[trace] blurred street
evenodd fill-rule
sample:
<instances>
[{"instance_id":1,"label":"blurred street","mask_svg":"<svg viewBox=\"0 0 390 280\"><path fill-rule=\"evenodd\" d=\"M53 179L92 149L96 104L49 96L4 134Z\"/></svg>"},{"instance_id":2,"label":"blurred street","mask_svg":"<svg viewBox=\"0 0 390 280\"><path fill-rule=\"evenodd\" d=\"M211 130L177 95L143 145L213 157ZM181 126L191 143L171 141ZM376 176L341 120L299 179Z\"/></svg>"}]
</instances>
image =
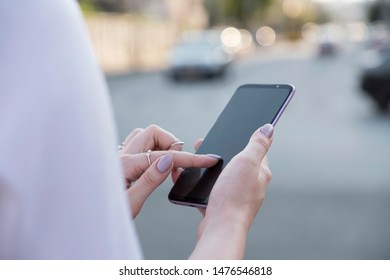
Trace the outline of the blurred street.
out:
<instances>
[{"instance_id":1,"label":"blurred street","mask_svg":"<svg viewBox=\"0 0 390 280\"><path fill-rule=\"evenodd\" d=\"M144 127L154 123L173 133L185 143L184 150L193 151L193 143L197 138L204 137L231 96L238 86L245 83L289 83L296 85L297 93L276 127L274 143L268 155L273 176L266 199L248 237L246 259L390 259L390 159L390 114L378 114L372 100L364 96L359 87L359 75L361 67L362 47L357 45L346 45L335 56L319 57L315 51L300 45L292 45L277 51L259 51L234 62L226 76L220 79L191 80L175 82L170 80L163 71L109 76L108 81L121 141L136 127ZM166 197L172 185L170 179L150 197L136 221L139 235L146 259L180 259L188 257L196 241L196 230L201 217L196 209L171 204Z\"/></svg>"}]
</instances>

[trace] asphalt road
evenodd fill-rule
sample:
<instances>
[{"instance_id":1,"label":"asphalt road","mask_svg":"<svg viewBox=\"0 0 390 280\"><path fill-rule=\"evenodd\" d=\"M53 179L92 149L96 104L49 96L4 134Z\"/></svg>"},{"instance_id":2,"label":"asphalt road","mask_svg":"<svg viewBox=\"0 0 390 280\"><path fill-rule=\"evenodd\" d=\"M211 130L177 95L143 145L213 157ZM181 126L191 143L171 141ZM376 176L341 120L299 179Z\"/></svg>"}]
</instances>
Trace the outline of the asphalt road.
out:
<instances>
[{"instance_id":1,"label":"asphalt road","mask_svg":"<svg viewBox=\"0 0 390 280\"><path fill-rule=\"evenodd\" d=\"M378 115L372 102L360 92L358 82L359 69L363 55L360 46L347 46L335 57L320 58L309 50L291 47L285 51L265 53L261 51L235 62L225 78L197 81L172 82L161 72L112 76L108 78L120 139L124 138L132 129L155 123L172 132L186 143L184 149L193 152L192 144L194 140L205 135L236 88L243 83L290 83L296 85L297 93L276 127L275 138L269 157L273 178L268 190L267 197L248 236L246 259L390 259L390 165L390 115ZM146 259L182 259L188 257L196 241L196 230L201 216L195 209L171 204L166 199L172 183L168 180L150 197L136 221L140 239Z\"/></svg>"}]
</instances>

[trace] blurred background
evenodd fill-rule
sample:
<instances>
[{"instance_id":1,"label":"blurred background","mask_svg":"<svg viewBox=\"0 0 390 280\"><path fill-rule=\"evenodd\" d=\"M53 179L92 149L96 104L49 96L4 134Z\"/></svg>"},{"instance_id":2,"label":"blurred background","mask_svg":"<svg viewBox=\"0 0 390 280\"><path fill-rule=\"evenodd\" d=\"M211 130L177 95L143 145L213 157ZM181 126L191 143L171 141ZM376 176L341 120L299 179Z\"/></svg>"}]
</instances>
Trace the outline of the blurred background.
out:
<instances>
[{"instance_id":1,"label":"blurred background","mask_svg":"<svg viewBox=\"0 0 390 280\"><path fill-rule=\"evenodd\" d=\"M144 127L154 123L170 131L185 142L184 150L193 151L192 143L200 137L204 137L237 87L245 83L292 83L298 91L276 127L274 143L268 155L273 176L264 204L248 235L246 259L390 259L390 118L389 110L390 90L390 38L389 33L390 1L352 0L154 0L84 0L80 2L98 59L107 76L120 140L136 127ZM150 198L135 221L146 259L181 259L189 256L195 243L200 214L193 208L174 205L168 202L167 196L172 184L169 179Z\"/></svg>"}]
</instances>

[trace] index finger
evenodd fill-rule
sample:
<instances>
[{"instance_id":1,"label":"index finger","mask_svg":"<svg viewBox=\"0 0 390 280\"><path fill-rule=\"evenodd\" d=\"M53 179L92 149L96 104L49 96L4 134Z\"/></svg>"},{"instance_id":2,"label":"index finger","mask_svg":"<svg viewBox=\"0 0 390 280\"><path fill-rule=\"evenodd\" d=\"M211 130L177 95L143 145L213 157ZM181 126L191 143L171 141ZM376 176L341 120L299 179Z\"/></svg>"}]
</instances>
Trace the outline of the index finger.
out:
<instances>
[{"instance_id":1,"label":"index finger","mask_svg":"<svg viewBox=\"0 0 390 280\"><path fill-rule=\"evenodd\" d=\"M194 154L186 152L175 151L171 150L172 151L153 151L149 153L149 158L151 164L162 156L168 154L172 154L173 158L173 168L187 168L194 167L205 168L210 167L216 164L220 158L215 155L202 155ZM148 158L145 153L138 153L136 154L129 154L121 155L120 158L122 162L126 179L131 180L135 180L145 172L149 167L149 163Z\"/></svg>"}]
</instances>

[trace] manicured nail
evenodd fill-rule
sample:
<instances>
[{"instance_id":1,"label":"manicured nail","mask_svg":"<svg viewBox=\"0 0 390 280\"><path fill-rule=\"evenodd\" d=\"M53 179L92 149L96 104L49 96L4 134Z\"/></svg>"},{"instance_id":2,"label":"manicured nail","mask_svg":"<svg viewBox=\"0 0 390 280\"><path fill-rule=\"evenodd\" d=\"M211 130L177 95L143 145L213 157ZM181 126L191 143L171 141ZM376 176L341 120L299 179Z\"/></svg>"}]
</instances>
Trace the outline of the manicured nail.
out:
<instances>
[{"instance_id":1,"label":"manicured nail","mask_svg":"<svg viewBox=\"0 0 390 280\"><path fill-rule=\"evenodd\" d=\"M218 160L222 159L222 157L218 155L212 154L206 154L206 156L207 156L214 159L218 159Z\"/></svg>"},{"instance_id":2,"label":"manicured nail","mask_svg":"<svg viewBox=\"0 0 390 280\"><path fill-rule=\"evenodd\" d=\"M274 127L270 124L266 124L260 128L260 132L267 137L270 138L272 137L274 131Z\"/></svg>"},{"instance_id":3,"label":"manicured nail","mask_svg":"<svg viewBox=\"0 0 390 280\"><path fill-rule=\"evenodd\" d=\"M156 166L159 172L164 173L168 171L172 164L173 160L173 156L171 154L167 154L163 156L162 156Z\"/></svg>"}]
</instances>

